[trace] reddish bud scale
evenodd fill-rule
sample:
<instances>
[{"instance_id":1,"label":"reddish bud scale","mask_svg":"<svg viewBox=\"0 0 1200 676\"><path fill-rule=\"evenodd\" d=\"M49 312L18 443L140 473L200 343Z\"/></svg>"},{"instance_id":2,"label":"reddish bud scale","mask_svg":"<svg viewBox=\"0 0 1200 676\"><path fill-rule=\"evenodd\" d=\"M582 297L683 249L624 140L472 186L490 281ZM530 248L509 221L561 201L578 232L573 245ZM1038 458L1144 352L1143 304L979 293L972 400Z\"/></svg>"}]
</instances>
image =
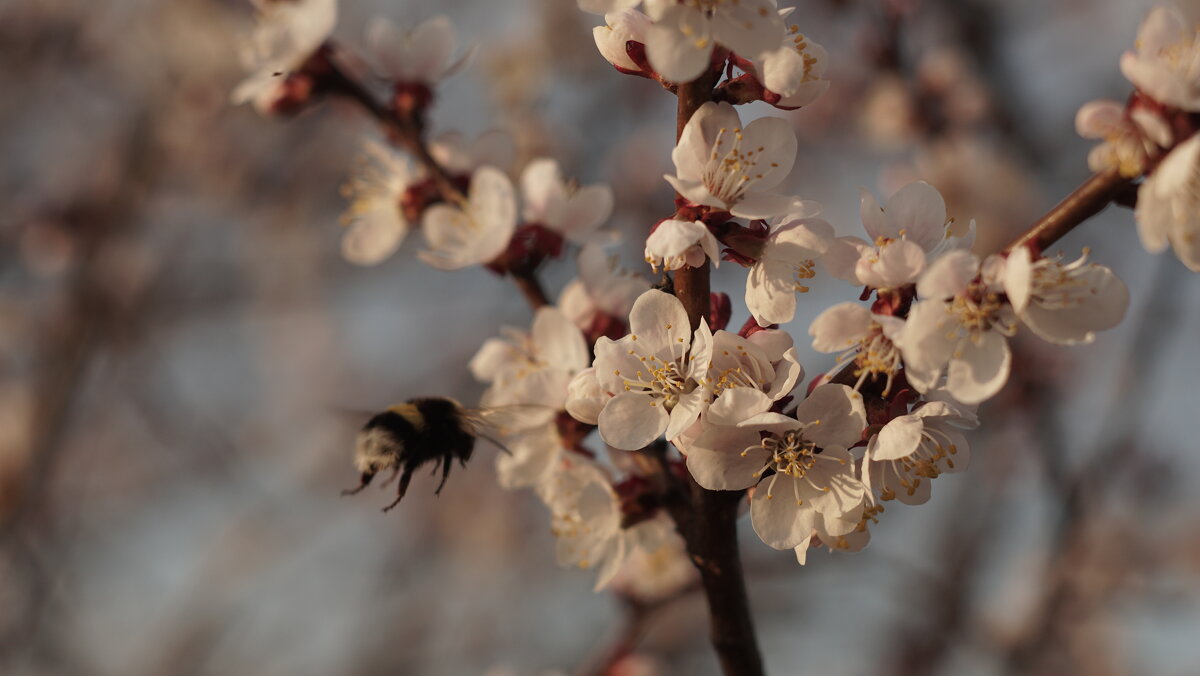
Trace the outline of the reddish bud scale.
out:
<instances>
[{"instance_id":1,"label":"reddish bud scale","mask_svg":"<svg viewBox=\"0 0 1200 676\"><path fill-rule=\"evenodd\" d=\"M392 108L399 117L413 121L419 128L423 127L425 112L432 104L434 97L432 89L425 82L395 82L391 102Z\"/></svg>"},{"instance_id":2,"label":"reddish bud scale","mask_svg":"<svg viewBox=\"0 0 1200 676\"><path fill-rule=\"evenodd\" d=\"M595 455L591 450L582 445L583 441L595 427L576 420L564 411L559 411L555 419L555 423L561 437L563 448L594 460Z\"/></svg>"},{"instance_id":3,"label":"reddish bud scale","mask_svg":"<svg viewBox=\"0 0 1200 676\"><path fill-rule=\"evenodd\" d=\"M532 272L547 258L558 258L562 253L565 241L562 235L539 224L526 224L517 228L505 252L485 266L501 276L513 272Z\"/></svg>"},{"instance_id":4,"label":"reddish bud scale","mask_svg":"<svg viewBox=\"0 0 1200 676\"><path fill-rule=\"evenodd\" d=\"M295 71L286 75L278 84L263 112L268 115L293 116L305 109L320 95L332 89L337 84L330 58L333 49L326 43L315 52Z\"/></svg>"},{"instance_id":5,"label":"reddish bud scale","mask_svg":"<svg viewBox=\"0 0 1200 676\"><path fill-rule=\"evenodd\" d=\"M584 332L589 345L594 345L598 338L605 337L616 340L628 334L628 326L624 319L601 312L597 312L588 327Z\"/></svg>"},{"instance_id":6,"label":"reddish bud scale","mask_svg":"<svg viewBox=\"0 0 1200 676\"><path fill-rule=\"evenodd\" d=\"M624 69L618 66L617 68L623 72L634 74L649 78L656 78L656 74L649 64L646 54L646 48L644 44L640 42L630 40L626 42L625 48L627 55L630 59L640 70L635 72Z\"/></svg>"},{"instance_id":7,"label":"reddish bud scale","mask_svg":"<svg viewBox=\"0 0 1200 676\"><path fill-rule=\"evenodd\" d=\"M769 329L777 329L779 324L771 324L767 326L760 326L756 319L751 315L746 321L738 332L737 335L743 338L748 338L757 332Z\"/></svg>"},{"instance_id":8,"label":"reddish bud scale","mask_svg":"<svg viewBox=\"0 0 1200 676\"><path fill-rule=\"evenodd\" d=\"M399 206L403 215L410 223L419 224L421 216L426 208L445 201L440 189L434 179L426 178L408 186L400 199ZM470 175L452 176L452 182L461 192L465 193L469 185Z\"/></svg>"},{"instance_id":9,"label":"reddish bud scale","mask_svg":"<svg viewBox=\"0 0 1200 676\"><path fill-rule=\"evenodd\" d=\"M629 528L654 517L661 504L661 499L654 485L644 477L638 476L631 476L613 486L618 498L622 515L622 528Z\"/></svg>"},{"instance_id":10,"label":"reddish bud scale","mask_svg":"<svg viewBox=\"0 0 1200 676\"><path fill-rule=\"evenodd\" d=\"M712 292L710 295L710 307L708 321L711 330L715 331L725 329L730 321L732 310L732 304L728 294L721 292Z\"/></svg>"},{"instance_id":11,"label":"reddish bud scale","mask_svg":"<svg viewBox=\"0 0 1200 676\"><path fill-rule=\"evenodd\" d=\"M882 290L876 290L877 299L872 304L871 310L874 314L899 317L906 317L916 294L916 288L914 284L909 284L899 288ZM864 296L869 296L865 291Z\"/></svg>"}]
</instances>

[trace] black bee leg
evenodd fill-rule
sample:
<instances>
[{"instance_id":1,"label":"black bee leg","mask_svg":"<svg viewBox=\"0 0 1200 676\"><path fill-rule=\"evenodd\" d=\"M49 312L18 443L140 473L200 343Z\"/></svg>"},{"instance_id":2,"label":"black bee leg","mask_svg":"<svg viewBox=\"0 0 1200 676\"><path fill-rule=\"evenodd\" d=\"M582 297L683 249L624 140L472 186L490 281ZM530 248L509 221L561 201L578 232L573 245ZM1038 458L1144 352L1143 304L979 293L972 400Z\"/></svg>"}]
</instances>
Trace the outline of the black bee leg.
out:
<instances>
[{"instance_id":1,"label":"black bee leg","mask_svg":"<svg viewBox=\"0 0 1200 676\"><path fill-rule=\"evenodd\" d=\"M446 455L443 460L442 467L442 477L438 487L434 494L439 496L441 491L447 481L449 473L451 469L454 458L450 455Z\"/></svg>"},{"instance_id":2,"label":"black bee leg","mask_svg":"<svg viewBox=\"0 0 1200 676\"><path fill-rule=\"evenodd\" d=\"M358 487L351 489L346 489L341 492L341 496L346 496L358 494L370 484L375 475L375 472L363 472L360 479L360 484Z\"/></svg>"},{"instance_id":3,"label":"black bee leg","mask_svg":"<svg viewBox=\"0 0 1200 676\"><path fill-rule=\"evenodd\" d=\"M381 510L386 513L398 505L404 497L411 479L411 471L406 469L401 476L397 489L397 497L392 503Z\"/></svg>"}]
</instances>

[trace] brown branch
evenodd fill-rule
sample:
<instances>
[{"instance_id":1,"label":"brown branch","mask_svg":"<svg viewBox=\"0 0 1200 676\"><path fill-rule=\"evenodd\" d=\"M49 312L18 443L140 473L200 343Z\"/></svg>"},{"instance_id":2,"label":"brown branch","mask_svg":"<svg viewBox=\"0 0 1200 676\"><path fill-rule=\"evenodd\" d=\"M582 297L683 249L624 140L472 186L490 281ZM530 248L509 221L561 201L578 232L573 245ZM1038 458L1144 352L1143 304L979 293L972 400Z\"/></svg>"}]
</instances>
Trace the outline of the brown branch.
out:
<instances>
[{"instance_id":1,"label":"brown branch","mask_svg":"<svg viewBox=\"0 0 1200 676\"><path fill-rule=\"evenodd\" d=\"M675 295L679 298L688 314L693 330L698 327L701 319L708 317L710 300L710 274L708 262L706 261L700 268L686 266L676 271L674 278ZM680 85L678 89L677 122L677 142L694 113L705 103L711 100L715 84L720 75L720 69L713 68L693 82Z\"/></svg>"},{"instance_id":2,"label":"brown branch","mask_svg":"<svg viewBox=\"0 0 1200 676\"><path fill-rule=\"evenodd\" d=\"M1093 175L1040 219L1034 225L1003 249L1002 253L1009 253L1019 247L1026 246L1039 254L1083 222L1101 211L1110 203L1130 188L1132 180L1122 177L1116 170Z\"/></svg>"},{"instance_id":3,"label":"brown branch","mask_svg":"<svg viewBox=\"0 0 1200 676\"><path fill-rule=\"evenodd\" d=\"M676 484L673 490L676 499L667 501L669 512L686 544L687 550L700 575L710 614L710 639L725 675L753 676L765 673L755 634L738 548L737 531L737 512L744 495L744 491L710 491L701 487L688 477L686 486L679 485L684 479L676 479L665 459L665 448L660 448L658 454L664 478ZM710 269L706 260L700 268L687 266L676 271L674 278L674 291L686 310L693 330L710 313ZM713 91L722 70L714 66L697 80L678 86L677 141L694 113L713 97Z\"/></svg>"},{"instance_id":4,"label":"brown branch","mask_svg":"<svg viewBox=\"0 0 1200 676\"><path fill-rule=\"evenodd\" d=\"M511 275L514 282L523 295L534 310L550 304L548 297L534 271L513 271Z\"/></svg>"}]
</instances>

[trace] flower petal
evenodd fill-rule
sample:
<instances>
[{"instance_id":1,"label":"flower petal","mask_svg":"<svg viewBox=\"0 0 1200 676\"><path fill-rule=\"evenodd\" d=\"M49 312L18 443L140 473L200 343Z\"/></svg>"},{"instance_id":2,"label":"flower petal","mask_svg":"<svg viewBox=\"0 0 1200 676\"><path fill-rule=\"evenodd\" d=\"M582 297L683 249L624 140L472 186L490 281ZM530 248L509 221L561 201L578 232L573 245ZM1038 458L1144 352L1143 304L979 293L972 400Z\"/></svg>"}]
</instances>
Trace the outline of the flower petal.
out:
<instances>
[{"instance_id":1,"label":"flower petal","mask_svg":"<svg viewBox=\"0 0 1200 676\"><path fill-rule=\"evenodd\" d=\"M607 403L598 417L599 432L606 443L615 448L626 450L639 450L661 436L666 429L670 418L659 401L647 394L624 392L616 396Z\"/></svg>"}]
</instances>

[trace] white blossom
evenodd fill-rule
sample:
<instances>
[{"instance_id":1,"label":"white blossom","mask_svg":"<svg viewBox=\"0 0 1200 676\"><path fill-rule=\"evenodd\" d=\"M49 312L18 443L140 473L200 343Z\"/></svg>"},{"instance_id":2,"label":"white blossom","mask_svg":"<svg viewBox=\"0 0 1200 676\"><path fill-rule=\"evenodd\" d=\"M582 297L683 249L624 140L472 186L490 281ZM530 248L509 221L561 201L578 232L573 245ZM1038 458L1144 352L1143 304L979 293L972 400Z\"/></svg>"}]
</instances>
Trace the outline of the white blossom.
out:
<instances>
[{"instance_id":1,"label":"white blossom","mask_svg":"<svg viewBox=\"0 0 1200 676\"><path fill-rule=\"evenodd\" d=\"M799 32L799 25L793 24L787 27L787 34L780 46L776 49L763 52L753 57L754 74L768 91L779 95L781 99L773 105L786 108L798 108L812 103L828 90L830 82L824 78L828 57L825 49Z\"/></svg>"},{"instance_id":2,"label":"white blossom","mask_svg":"<svg viewBox=\"0 0 1200 676\"><path fill-rule=\"evenodd\" d=\"M759 118L743 129L737 111L730 104L707 102L692 115L672 153L676 174L664 176L682 196L694 203L729 211L735 216L751 219L769 218L807 207L795 198L766 191L778 185L791 172L797 149L797 140L788 122L777 118Z\"/></svg>"},{"instance_id":3,"label":"white blossom","mask_svg":"<svg viewBox=\"0 0 1200 676\"><path fill-rule=\"evenodd\" d=\"M1129 303L1129 292L1124 283L1107 267L1086 262L1086 254L1067 265L1056 259L1042 258L1033 261L1029 249L1021 247L1008 256L1005 267L1004 284L1008 299L1021 322L1044 340L1061 345L1087 344L1093 341L1097 331L1113 328L1123 319Z\"/></svg>"},{"instance_id":4,"label":"white blossom","mask_svg":"<svg viewBox=\"0 0 1200 676\"><path fill-rule=\"evenodd\" d=\"M644 255L645 260L656 273L661 268L665 270L675 270L686 266L699 267L706 264L706 259L719 266L719 244L703 222L670 219L659 224L647 238Z\"/></svg>"},{"instance_id":5,"label":"white blossom","mask_svg":"<svg viewBox=\"0 0 1200 676\"><path fill-rule=\"evenodd\" d=\"M456 61L452 61L457 42L455 30L449 18L438 14L410 29L399 27L387 18L375 17L368 23L366 36L367 50L376 66L385 77L396 82L433 84L457 70L465 60L465 56Z\"/></svg>"},{"instance_id":6,"label":"white blossom","mask_svg":"<svg viewBox=\"0 0 1200 676\"><path fill-rule=\"evenodd\" d=\"M341 249L344 258L353 263L366 266L377 264L388 258L400 247L411 227L402 210L402 200L408 187L422 178L422 173L414 167L411 161L376 142L369 142L364 145L367 156L362 166L345 187L345 194L353 200L343 219L347 228L342 238Z\"/></svg>"},{"instance_id":7,"label":"white blossom","mask_svg":"<svg viewBox=\"0 0 1200 676\"><path fill-rule=\"evenodd\" d=\"M1171 151L1140 187L1135 215L1139 235L1144 248L1153 253L1160 253L1170 244L1178 257L1191 271L1200 272L1200 135L1194 135Z\"/></svg>"},{"instance_id":8,"label":"white blossom","mask_svg":"<svg viewBox=\"0 0 1200 676\"><path fill-rule=\"evenodd\" d=\"M711 395L703 383L711 358L713 337L704 319L695 333L690 330L687 314L679 300L661 291L651 290L640 296L631 311L629 322L631 334L615 341L601 336L595 346L594 372L600 391L611 396L596 417L601 437L612 447L627 450L640 449L664 434L672 440L698 420ZM572 392L596 392L587 384L572 382ZM568 411L578 409L568 400Z\"/></svg>"},{"instance_id":9,"label":"white blossom","mask_svg":"<svg viewBox=\"0 0 1200 676\"><path fill-rule=\"evenodd\" d=\"M867 487L884 501L895 499L910 505L922 504L929 499L931 482L942 473L953 473L965 470L969 461L969 446L961 430L977 427L979 422L972 410L946 401L930 401L917 406L911 413L894 418L869 440L863 463L862 475Z\"/></svg>"},{"instance_id":10,"label":"white blossom","mask_svg":"<svg viewBox=\"0 0 1200 676\"><path fill-rule=\"evenodd\" d=\"M884 506L864 501L860 518L857 523L850 524L840 519L831 519L819 513L815 515L813 531L811 537L803 539L793 550L800 565L806 565L808 552L814 544L822 545L832 551L853 552L861 551L870 541L870 525L877 522L877 516L885 510Z\"/></svg>"},{"instance_id":11,"label":"white blossom","mask_svg":"<svg viewBox=\"0 0 1200 676\"><path fill-rule=\"evenodd\" d=\"M981 275L979 260L966 251L950 251L932 263L917 282L919 300L913 303L904 327L894 339L902 351L907 379L919 392L926 392L936 386L943 373L947 375L946 389L956 400L969 404L977 404L997 393L1008 379L1012 355L1006 339L1016 331L1016 317L1011 305L1003 298L1002 273L1003 261L997 257L988 258Z\"/></svg>"},{"instance_id":12,"label":"white blossom","mask_svg":"<svg viewBox=\"0 0 1200 676\"><path fill-rule=\"evenodd\" d=\"M1139 107L1126 114L1125 106L1115 101L1107 100L1096 100L1088 103L1081 107L1076 116L1076 129L1081 137L1091 139L1104 139L1102 143L1093 148L1088 157L1089 168L1096 172L1116 170L1126 177L1134 179L1143 173L1149 160L1159 154L1161 148L1170 147L1173 136L1168 123L1159 115L1145 108Z\"/></svg>"},{"instance_id":13,"label":"white blossom","mask_svg":"<svg viewBox=\"0 0 1200 676\"><path fill-rule=\"evenodd\" d=\"M752 315L761 326L785 323L793 319L796 308L796 294L809 291L805 281L815 276L815 263L827 250L834 238L833 227L821 219L788 217L773 221L770 231L748 274L746 285L745 302Z\"/></svg>"},{"instance_id":14,"label":"white blossom","mask_svg":"<svg viewBox=\"0 0 1200 676\"><path fill-rule=\"evenodd\" d=\"M645 0L645 11L654 22L647 33L646 46L649 63L663 78L673 82L688 82L700 76L710 64L712 52L718 44L746 57L777 49L784 42L785 28L773 0L743 0L736 2L721 0L693 0L684 4L673 0Z\"/></svg>"},{"instance_id":15,"label":"white blossom","mask_svg":"<svg viewBox=\"0 0 1200 676\"><path fill-rule=\"evenodd\" d=\"M885 379L884 396L890 393L894 379L903 366L901 353L894 340L904 326L904 320L897 317L877 314L857 303L847 302L829 308L816 317L810 327L809 333L813 338L813 348L819 352L828 353L838 353L838 363L853 361L853 375L858 378L854 388L858 389L867 378L881 377Z\"/></svg>"},{"instance_id":16,"label":"white blossom","mask_svg":"<svg viewBox=\"0 0 1200 676\"><path fill-rule=\"evenodd\" d=\"M711 425L691 446L687 457L688 470L700 485L711 490L738 490L758 486L750 503L754 529L765 543L777 549L792 549L809 539L820 517L836 535L851 531L860 520L867 488L855 475L855 460L847 449L859 441L867 421L861 395L844 385L821 385L797 406L794 418L776 413L763 413L734 426Z\"/></svg>"},{"instance_id":17,"label":"white blossom","mask_svg":"<svg viewBox=\"0 0 1200 676\"><path fill-rule=\"evenodd\" d=\"M790 344L784 353L775 358L759 342L722 330L714 334L712 361L707 381L712 391L713 400L707 410L706 421L713 424L735 425L757 414L765 412L777 401L790 393L803 377L803 367L799 364L795 349L790 346L791 338L786 332L774 331Z\"/></svg>"},{"instance_id":18,"label":"white blossom","mask_svg":"<svg viewBox=\"0 0 1200 676\"><path fill-rule=\"evenodd\" d=\"M268 109L278 87L286 76L298 70L321 46L333 31L337 20L337 0L296 0L289 2L274 2L266 0L256 0L255 4L259 15L259 21L251 38L240 52L241 60L251 74L235 88L231 98L234 104L252 102L261 111Z\"/></svg>"},{"instance_id":19,"label":"white blossom","mask_svg":"<svg viewBox=\"0 0 1200 676\"><path fill-rule=\"evenodd\" d=\"M651 25L650 19L643 13L633 9L627 9L622 11L605 13L606 24L593 28L593 36L598 50L603 57L613 65L624 70L638 72L641 68L628 55L626 48L628 41L645 43L647 33Z\"/></svg>"},{"instance_id":20,"label":"white blossom","mask_svg":"<svg viewBox=\"0 0 1200 676\"><path fill-rule=\"evenodd\" d=\"M623 326L636 299L651 287L649 281L634 273L619 266L615 255L608 255L601 243L591 242L582 247L576 259L579 276L566 285L560 295L558 305L567 316L584 331L595 329L598 322L619 321Z\"/></svg>"},{"instance_id":21,"label":"white blossom","mask_svg":"<svg viewBox=\"0 0 1200 676\"><path fill-rule=\"evenodd\" d=\"M595 587L597 591L607 585L617 573L629 549L626 533L621 527L620 502L613 489L611 480L602 468L582 458L572 457L561 464L546 481L536 486L539 496L551 511L552 530L556 538L556 554L559 565L598 570Z\"/></svg>"},{"instance_id":22,"label":"white blossom","mask_svg":"<svg viewBox=\"0 0 1200 676\"><path fill-rule=\"evenodd\" d=\"M483 406L492 407L507 405L536 405L561 410L565 407L568 385L576 374L589 366L587 346L578 327L557 308L548 305L537 310L530 333L508 328L503 338L487 339L468 365L476 379L492 384L480 399Z\"/></svg>"},{"instance_id":23,"label":"white blossom","mask_svg":"<svg viewBox=\"0 0 1200 676\"><path fill-rule=\"evenodd\" d=\"M871 239L869 243L856 237L844 237L829 248L825 261L831 273L843 280L877 289L897 288L914 282L925 269L928 258L950 248L967 248L974 239L973 222L966 238L949 238L945 202L936 188L921 180L904 186L881 209L871 192L862 189L860 214L865 229Z\"/></svg>"},{"instance_id":24,"label":"white blossom","mask_svg":"<svg viewBox=\"0 0 1200 676\"><path fill-rule=\"evenodd\" d=\"M504 173L494 167L486 166L476 171L471 179L467 203L463 205L437 204L425 210L422 221L422 229L429 250L417 254L423 261L435 267L448 270L488 263L504 252L515 230L517 217L516 197L512 183Z\"/></svg>"},{"instance_id":25,"label":"white blossom","mask_svg":"<svg viewBox=\"0 0 1200 676\"><path fill-rule=\"evenodd\" d=\"M1153 9L1139 29L1134 51L1127 51L1121 56L1120 66L1123 73L1140 91L1158 102L1188 111L1200 111L1200 31L1175 8L1163 5Z\"/></svg>"},{"instance_id":26,"label":"white blossom","mask_svg":"<svg viewBox=\"0 0 1200 676\"><path fill-rule=\"evenodd\" d=\"M580 244L586 242L592 235L594 230L609 219L613 209L613 193L609 186L602 184L578 186L564 182L558 162L550 158L539 158L530 162L525 168L520 178L521 192L525 203L524 216L525 222L538 224L560 234L568 240Z\"/></svg>"}]
</instances>

